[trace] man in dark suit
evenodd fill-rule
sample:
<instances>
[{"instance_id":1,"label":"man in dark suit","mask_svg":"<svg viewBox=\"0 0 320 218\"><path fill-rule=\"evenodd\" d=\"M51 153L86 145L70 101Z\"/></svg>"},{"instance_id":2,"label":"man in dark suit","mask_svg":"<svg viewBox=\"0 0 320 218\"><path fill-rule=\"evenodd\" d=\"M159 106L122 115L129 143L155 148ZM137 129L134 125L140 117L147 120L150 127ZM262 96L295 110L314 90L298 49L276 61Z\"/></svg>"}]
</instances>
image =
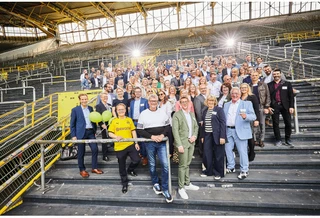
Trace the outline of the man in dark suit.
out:
<instances>
[{"instance_id":1,"label":"man in dark suit","mask_svg":"<svg viewBox=\"0 0 320 218\"><path fill-rule=\"evenodd\" d=\"M108 105L108 93L106 92L104 92L100 94L100 99L101 99L100 103L96 105L96 111L100 113L101 114L105 111L110 111L111 114L111 105ZM101 121L100 123L99 121L99 125L102 131L101 133L102 137L102 139L108 139L107 125L106 122ZM107 157L108 149L108 144L106 143L102 143L102 151L103 157L101 158L105 161L109 161L110 160L108 156Z\"/></svg>"},{"instance_id":2,"label":"man in dark suit","mask_svg":"<svg viewBox=\"0 0 320 218\"><path fill-rule=\"evenodd\" d=\"M202 117L202 113L206 107L204 104L205 98L206 100L207 88L205 84L201 84L199 87L200 93L199 95L195 97L194 102L195 115L199 126L200 128L203 122ZM203 151L203 143L199 139L200 131L198 131L198 137L197 143L199 147L199 152L201 157L202 157Z\"/></svg>"},{"instance_id":3,"label":"man in dark suit","mask_svg":"<svg viewBox=\"0 0 320 218\"><path fill-rule=\"evenodd\" d=\"M130 102L129 118L130 117L133 121L136 128L137 124L141 112L149 108L148 101L147 99L141 97L142 93L142 91L140 87L135 87L134 91L135 93L135 99ZM148 164L148 161L146 147L144 143L142 142L139 143L140 149L140 153L142 157L142 165L144 166ZM138 137L140 137L139 134Z\"/></svg>"},{"instance_id":4,"label":"man in dark suit","mask_svg":"<svg viewBox=\"0 0 320 218\"><path fill-rule=\"evenodd\" d=\"M97 127L95 123L91 122L89 118L89 114L93 111L93 108L87 104L88 102L88 98L87 94L80 94L78 97L80 101L80 106L77 106L72 109L71 116L70 124L71 134L72 140L91 139L96 139L95 134ZM85 170L84 160L85 150L85 143L78 143L78 164L80 171L80 175L84 178L89 177L89 173ZM98 152L98 148L96 143L89 143L92 153L92 173L101 174L104 172L99 170L97 160Z\"/></svg>"},{"instance_id":5,"label":"man in dark suit","mask_svg":"<svg viewBox=\"0 0 320 218\"><path fill-rule=\"evenodd\" d=\"M99 77L98 77L96 73L94 73L92 78L90 80L92 84L91 89L97 89L101 88L101 81Z\"/></svg>"},{"instance_id":6,"label":"man in dark suit","mask_svg":"<svg viewBox=\"0 0 320 218\"><path fill-rule=\"evenodd\" d=\"M124 75L120 69L117 70L117 75L114 80L114 85L113 89L115 90L117 88L118 82L119 80L123 80L124 79Z\"/></svg>"},{"instance_id":7,"label":"man in dark suit","mask_svg":"<svg viewBox=\"0 0 320 218\"><path fill-rule=\"evenodd\" d=\"M133 75L135 74L132 68L131 69L131 65L128 65L127 69L124 74L124 80L123 78L125 86L127 83L128 83L131 76L135 76Z\"/></svg>"},{"instance_id":8,"label":"man in dark suit","mask_svg":"<svg viewBox=\"0 0 320 218\"><path fill-rule=\"evenodd\" d=\"M179 94L181 89L183 88L184 82L183 78L180 77L180 71L178 70L176 71L175 72L175 78L174 76L171 80L171 85L174 85L177 91L177 94Z\"/></svg>"},{"instance_id":9,"label":"man in dark suit","mask_svg":"<svg viewBox=\"0 0 320 218\"><path fill-rule=\"evenodd\" d=\"M291 116L294 112L294 97L293 90L292 86L290 82L284 81L281 78L281 73L280 69L274 69L273 76L274 80L267 84L270 92L271 104L270 113L272 114L273 126L274 133L276 141L275 146L280 146L282 145L280 132L279 127L279 116L281 112L285 125L285 144L293 148L294 146L291 141L290 136L291 138L292 129L291 120Z\"/></svg>"},{"instance_id":10,"label":"man in dark suit","mask_svg":"<svg viewBox=\"0 0 320 218\"><path fill-rule=\"evenodd\" d=\"M226 69L225 67L222 71L222 76L221 80L224 81L223 78L225 75L229 75L231 77L232 75L231 74L232 66L233 68L232 61L230 60L228 60L226 66L227 64Z\"/></svg>"}]
</instances>

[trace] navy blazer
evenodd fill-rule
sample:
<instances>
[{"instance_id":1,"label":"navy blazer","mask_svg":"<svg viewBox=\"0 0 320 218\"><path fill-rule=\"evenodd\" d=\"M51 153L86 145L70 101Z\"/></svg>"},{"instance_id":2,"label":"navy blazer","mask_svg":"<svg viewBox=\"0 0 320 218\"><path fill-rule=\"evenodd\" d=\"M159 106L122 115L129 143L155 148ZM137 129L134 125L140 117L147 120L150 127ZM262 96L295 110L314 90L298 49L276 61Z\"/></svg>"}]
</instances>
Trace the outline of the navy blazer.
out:
<instances>
[{"instance_id":1,"label":"navy blazer","mask_svg":"<svg viewBox=\"0 0 320 218\"><path fill-rule=\"evenodd\" d=\"M213 109L213 113L211 117L211 124L213 132L212 133L214 142L218 145L220 144L220 138L227 139L226 132L226 117L223 109L217 106L216 105ZM203 112L202 115L203 124L201 127L201 138L204 138L205 132L205 117L207 113L208 109L207 107Z\"/></svg>"},{"instance_id":2,"label":"navy blazer","mask_svg":"<svg viewBox=\"0 0 320 218\"><path fill-rule=\"evenodd\" d=\"M79 140L84 138L86 128L86 124L83 112L81 106L77 106L72 109L71 116L70 125L71 133L71 137L75 137L76 136ZM96 123L91 122L95 134L97 127ZM93 112L93 108L90 106L88 106L90 113Z\"/></svg>"},{"instance_id":3,"label":"navy blazer","mask_svg":"<svg viewBox=\"0 0 320 218\"><path fill-rule=\"evenodd\" d=\"M104 104L100 101L100 103L96 105L96 111L100 113L102 115L104 111L108 111L107 110L111 112L112 111L111 108L110 104L109 106L108 104L107 109ZM105 122L102 121L100 122L99 123L100 128L103 124L108 125L108 122Z\"/></svg>"},{"instance_id":4,"label":"navy blazer","mask_svg":"<svg viewBox=\"0 0 320 218\"><path fill-rule=\"evenodd\" d=\"M139 109L140 107L140 113L145 110L149 108L148 101L147 99L143 98L140 99L140 104ZM134 104L135 100L132 100L130 103L129 117L132 119L133 119L134 111Z\"/></svg>"}]
</instances>

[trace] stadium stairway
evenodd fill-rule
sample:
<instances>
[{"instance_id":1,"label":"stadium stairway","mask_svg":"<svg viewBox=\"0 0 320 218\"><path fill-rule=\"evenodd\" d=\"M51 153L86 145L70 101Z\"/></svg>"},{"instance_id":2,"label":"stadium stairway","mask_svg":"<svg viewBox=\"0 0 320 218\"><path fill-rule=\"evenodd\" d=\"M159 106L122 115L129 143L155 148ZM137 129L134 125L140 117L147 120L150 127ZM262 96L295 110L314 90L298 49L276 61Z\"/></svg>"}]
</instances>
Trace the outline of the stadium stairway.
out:
<instances>
[{"instance_id":1,"label":"stadium stairway","mask_svg":"<svg viewBox=\"0 0 320 218\"><path fill-rule=\"evenodd\" d=\"M102 161L101 152L99 153L98 164L105 174L99 175L90 173L91 152L88 146L85 161L90 177L86 179L80 177L76 159L65 161L60 160L46 174L46 180L52 180L49 184L50 190L44 194L33 186L23 197L24 203L8 212L7 215L152 215L299 215L320 215L320 136L319 131L320 127L319 118L320 111L319 106L319 87L313 86L305 82L296 82L292 85L301 92L297 98L300 133L296 135L294 129L292 137L295 147L291 148L285 146L277 147L273 145L273 132L271 127L267 128L266 146L264 148L256 147L256 156L254 161L250 162L250 176L244 180L237 180L240 165L236 165L237 173L228 174L219 181L214 181L213 177L200 178L201 168L201 159L197 151L190 167L190 177L193 184L200 186L199 191L187 191L190 199L182 200L177 192L177 180L178 165L171 162L172 189L173 203L167 204L163 196L158 196L153 192L148 167L140 165L136 170L138 177L129 176L130 182L128 193L122 194L117 160L111 147L109 156L111 160L107 162ZM282 123L280 129L283 137L285 131ZM235 163L239 163L238 154Z\"/></svg>"}]
</instances>

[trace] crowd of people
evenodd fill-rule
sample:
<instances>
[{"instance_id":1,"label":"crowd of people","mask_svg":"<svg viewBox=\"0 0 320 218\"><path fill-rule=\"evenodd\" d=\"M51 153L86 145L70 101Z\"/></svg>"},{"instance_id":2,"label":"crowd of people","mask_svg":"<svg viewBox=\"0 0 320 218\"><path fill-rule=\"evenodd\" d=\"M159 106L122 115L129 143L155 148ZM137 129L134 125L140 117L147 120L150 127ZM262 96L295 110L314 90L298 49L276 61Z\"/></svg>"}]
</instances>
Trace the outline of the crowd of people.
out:
<instances>
[{"instance_id":1,"label":"crowd of people","mask_svg":"<svg viewBox=\"0 0 320 218\"><path fill-rule=\"evenodd\" d=\"M264 147L266 123L274 129L275 146L284 145L294 147L291 138L291 116L294 112L294 94L291 83L287 81L281 70L263 62L262 58L258 56L254 62L249 54L243 63L238 64L235 57L212 56L206 56L202 59L169 60L161 61L155 65L149 62L146 67L138 62L135 66L129 65L127 67L113 66L109 63L107 68L102 62L96 70L93 66L89 74L85 68L80 78L82 90L102 88L102 93L98 96L96 110L102 114L105 110L110 110L114 118L111 123L100 122L99 127L103 130L102 138L112 138L118 140L113 146L118 160L123 193L128 192L128 179L126 175L137 176L135 169L139 164L148 165L155 194L163 194L167 202L172 202L173 198L168 190L168 167L166 145L162 138L169 137L169 155L179 163L178 178L178 192L182 199L188 199L187 190L196 190L200 188L190 182L189 167L194 155L195 148L197 148L202 159L201 177L213 176L214 180L218 180L225 176L225 166L224 157L226 156L226 173L236 173L234 147L236 147L240 158L240 170L237 178L243 180L249 176L249 162L255 160L254 146ZM97 126L90 122L88 115L93 109L87 105L88 98L84 93L79 96L80 105L72 110L70 126L72 139L93 139ZM81 176L88 178L89 174L85 169L83 161L84 151L84 144L79 144L78 162ZM97 147L96 143L91 143L92 155L92 173L103 173L97 166ZM282 143L279 127L279 117L281 113L285 124L285 141ZM120 142L124 138L147 138L153 141L140 143L128 142ZM108 144L102 144L103 160L108 161ZM161 183L158 176L156 168L156 156L158 156L161 166ZM131 158L131 163L126 170L126 162L127 155Z\"/></svg>"}]
</instances>

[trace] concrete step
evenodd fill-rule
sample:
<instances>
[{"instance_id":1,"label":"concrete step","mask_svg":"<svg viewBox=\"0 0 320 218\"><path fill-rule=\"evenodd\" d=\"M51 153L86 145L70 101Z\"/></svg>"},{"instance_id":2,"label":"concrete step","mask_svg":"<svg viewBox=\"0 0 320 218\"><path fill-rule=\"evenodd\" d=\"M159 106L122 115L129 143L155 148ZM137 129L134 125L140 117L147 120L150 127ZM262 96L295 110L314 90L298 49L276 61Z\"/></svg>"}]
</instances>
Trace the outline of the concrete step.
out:
<instances>
[{"instance_id":1,"label":"concrete step","mask_svg":"<svg viewBox=\"0 0 320 218\"><path fill-rule=\"evenodd\" d=\"M142 208L148 207L150 208L185 209L196 210L200 208L205 215L207 210L218 210L248 212L281 213L285 214L314 215L319 214L320 210L320 191L311 189L279 189L267 188L263 189L259 188L226 188L210 186L211 187L202 187L197 191L188 191L189 199L185 200L181 199L175 187L172 191L173 202L168 205L162 195L155 195L150 181L150 185L138 185L133 182L129 187L129 191L125 194L121 194L121 184L108 184L107 182L104 184L60 184L54 185L54 188L45 194L38 192L33 187L24 197L24 202L59 204L69 204L71 209L73 205L87 205L128 206Z\"/></svg>"},{"instance_id":2,"label":"concrete step","mask_svg":"<svg viewBox=\"0 0 320 218\"><path fill-rule=\"evenodd\" d=\"M320 167L320 155L312 152L301 154L298 152L287 154L279 154L259 152L265 148L261 148L261 150L256 149L256 157L254 161L250 163L250 169L305 169L310 169ZM114 153L108 156L111 160L107 162L103 161L101 155L98 156L98 166L103 169L110 168L118 168L118 163ZM69 168L73 168L78 169L77 159L74 159L66 161L59 161L55 164L55 168L62 168L64 169ZM201 169L202 160L196 153L195 155L196 158L192 160L192 168L197 169ZM86 163L87 168L90 169L91 167L91 155L89 152L84 158L84 163ZM172 168L177 168L178 165L171 162ZM236 163L239 163L238 156L236 154ZM148 168L144 166L141 166L143 169L148 170Z\"/></svg>"},{"instance_id":3,"label":"concrete step","mask_svg":"<svg viewBox=\"0 0 320 218\"><path fill-rule=\"evenodd\" d=\"M57 203L53 204L49 203L39 203L25 202L20 206L5 214L18 216L29 215L31 214L37 216L51 215L52 216L66 215L71 216L71 215L80 216L94 216L98 215L103 216L173 216L192 215L199 216L208 215L225 216L230 215L228 216L254 215L258 216L260 215L271 216L284 215L280 213L245 212L235 211L204 210L198 209L185 209L181 207L177 209L172 208L171 207L169 211L168 208L150 208L132 207L124 205L120 207L116 206L100 205L89 204L87 205L61 204Z\"/></svg>"}]
</instances>

